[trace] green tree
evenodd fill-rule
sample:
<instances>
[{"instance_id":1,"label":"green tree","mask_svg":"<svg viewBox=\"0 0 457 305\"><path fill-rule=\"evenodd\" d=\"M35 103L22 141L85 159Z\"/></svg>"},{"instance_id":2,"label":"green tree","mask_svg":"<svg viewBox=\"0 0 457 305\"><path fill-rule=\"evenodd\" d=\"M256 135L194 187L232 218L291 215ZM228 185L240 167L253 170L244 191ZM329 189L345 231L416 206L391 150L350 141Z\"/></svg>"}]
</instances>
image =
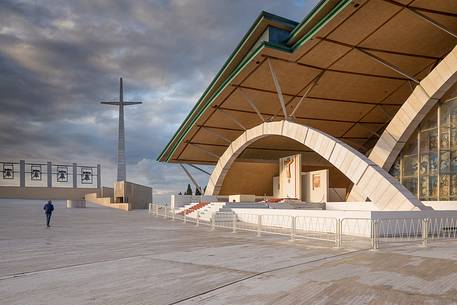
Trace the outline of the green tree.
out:
<instances>
[{"instance_id":1,"label":"green tree","mask_svg":"<svg viewBox=\"0 0 457 305\"><path fill-rule=\"evenodd\" d=\"M200 189L201 188L196 188L195 193L196 196L198 196L202 195Z\"/></svg>"},{"instance_id":2,"label":"green tree","mask_svg":"<svg viewBox=\"0 0 457 305\"><path fill-rule=\"evenodd\" d=\"M191 184L188 184L186 192L185 191L184 195L192 195L193 193L192 189L190 185Z\"/></svg>"}]
</instances>

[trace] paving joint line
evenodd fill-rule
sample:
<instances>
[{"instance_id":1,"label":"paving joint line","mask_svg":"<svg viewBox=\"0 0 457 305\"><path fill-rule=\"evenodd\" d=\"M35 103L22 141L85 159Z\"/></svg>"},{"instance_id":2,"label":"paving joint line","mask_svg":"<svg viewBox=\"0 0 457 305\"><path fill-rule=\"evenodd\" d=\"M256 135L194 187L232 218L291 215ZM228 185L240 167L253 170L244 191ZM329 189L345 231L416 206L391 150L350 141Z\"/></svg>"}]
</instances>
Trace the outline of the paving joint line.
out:
<instances>
[{"instance_id":1,"label":"paving joint line","mask_svg":"<svg viewBox=\"0 0 457 305\"><path fill-rule=\"evenodd\" d=\"M357 253L366 251L370 251L370 249L360 249L339 254L321 258L309 261L272 269L256 273L230 282L225 284L223 284L213 288L191 296L166 304L169 305L173 305L181 303L204 295L238 283L251 279L258 276L295 267L326 260L344 256Z\"/></svg>"}]
</instances>

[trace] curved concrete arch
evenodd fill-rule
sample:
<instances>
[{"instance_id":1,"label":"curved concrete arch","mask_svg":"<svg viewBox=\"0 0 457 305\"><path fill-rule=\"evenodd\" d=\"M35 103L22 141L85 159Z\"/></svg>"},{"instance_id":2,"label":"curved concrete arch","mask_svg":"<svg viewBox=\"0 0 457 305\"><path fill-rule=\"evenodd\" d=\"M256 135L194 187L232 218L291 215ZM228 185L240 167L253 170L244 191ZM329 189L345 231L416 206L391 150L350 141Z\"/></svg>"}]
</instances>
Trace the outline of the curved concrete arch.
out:
<instances>
[{"instance_id":1,"label":"curved concrete arch","mask_svg":"<svg viewBox=\"0 0 457 305\"><path fill-rule=\"evenodd\" d=\"M232 164L245 148L259 139L272 135L284 136L299 142L305 145L327 160L338 169L363 191L362 194L373 201L380 210L418 210L427 209L422 203L393 177L365 156L347 144L319 130L289 121L276 121L261 124L246 131L235 140L231 144L220 158L210 177L205 195L218 195L225 177Z\"/></svg>"},{"instance_id":2,"label":"curved concrete arch","mask_svg":"<svg viewBox=\"0 0 457 305\"><path fill-rule=\"evenodd\" d=\"M451 87L457 82L457 46L414 88L412 93L397 112L380 137L369 155L369 159L387 171L389 171L404 146L411 136L428 113ZM355 184L348 199L352 201L360 201L364 199L359 188Z\"/></svg>"}]
</instances>

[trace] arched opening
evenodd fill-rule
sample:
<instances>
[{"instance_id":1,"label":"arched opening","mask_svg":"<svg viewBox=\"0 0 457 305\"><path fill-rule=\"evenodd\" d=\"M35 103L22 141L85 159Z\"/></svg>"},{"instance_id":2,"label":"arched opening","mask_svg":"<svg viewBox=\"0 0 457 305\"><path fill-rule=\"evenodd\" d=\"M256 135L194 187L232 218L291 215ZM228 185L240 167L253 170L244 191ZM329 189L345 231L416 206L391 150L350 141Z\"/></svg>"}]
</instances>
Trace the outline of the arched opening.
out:
<instances>
[{"instance_id":1,"label":"arched opening","mask_svg":"<svg viewBox=\"0 0 457 305\"><path fill-rule=\"evenodd\" d=\"M350 146L321 131L300 124L287 121L275 121L258 125L246 131L231 143L219 160L210 177L205 195L220 195L225 177L235 161L250 145L260 139L273 135L285 137L301 143L328 161L343 174L362 191L362 195L374 202L379 209L400 210L427 209L427 208L402 185L385 171L362 154Z\"/></svg>"},{"instance_id":2,"label":"arched opening","mask_svg":"<svg viewBox=\"0 0 457 305\"><path fill-rule=\"evenodd\" d=\"M220 195L241 194L252 194L258 196L273 196L273 178L279 176L279 159L300 153L302 162L301 168L301 172L305 173L322 170L328 170L328 185L332 195L329 201L344 201L346 197L345 192L349 190L352 185L350 180L327 160L312 150L308 148L304 144L283 136L275 135L271 135L259 139L253 142L243 150L230 167L221 186ZM343 195L341 190L344 190Z\"/></svg>"}]
</instances>

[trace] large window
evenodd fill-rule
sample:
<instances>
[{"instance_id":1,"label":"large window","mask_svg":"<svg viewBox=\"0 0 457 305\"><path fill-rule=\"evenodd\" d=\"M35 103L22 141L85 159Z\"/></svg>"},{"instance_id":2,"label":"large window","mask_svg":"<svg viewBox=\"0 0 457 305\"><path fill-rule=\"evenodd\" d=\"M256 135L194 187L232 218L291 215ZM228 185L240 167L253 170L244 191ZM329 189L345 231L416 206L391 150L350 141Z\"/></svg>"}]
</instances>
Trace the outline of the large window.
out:
<instances>
[{"instance_id":1,"label":"large window","mask_svg":"<svg viewBox=\"0 0 457 305\"><path fill-rule=\"evenodd\" d=\"M429 201L444 200L457 200L457 100L450 100L434 107L425 118L417 130L411 137L405 145L400 155L389 172L395 177L408 189L421 200Z\"/></svg>"}]
</instances>

